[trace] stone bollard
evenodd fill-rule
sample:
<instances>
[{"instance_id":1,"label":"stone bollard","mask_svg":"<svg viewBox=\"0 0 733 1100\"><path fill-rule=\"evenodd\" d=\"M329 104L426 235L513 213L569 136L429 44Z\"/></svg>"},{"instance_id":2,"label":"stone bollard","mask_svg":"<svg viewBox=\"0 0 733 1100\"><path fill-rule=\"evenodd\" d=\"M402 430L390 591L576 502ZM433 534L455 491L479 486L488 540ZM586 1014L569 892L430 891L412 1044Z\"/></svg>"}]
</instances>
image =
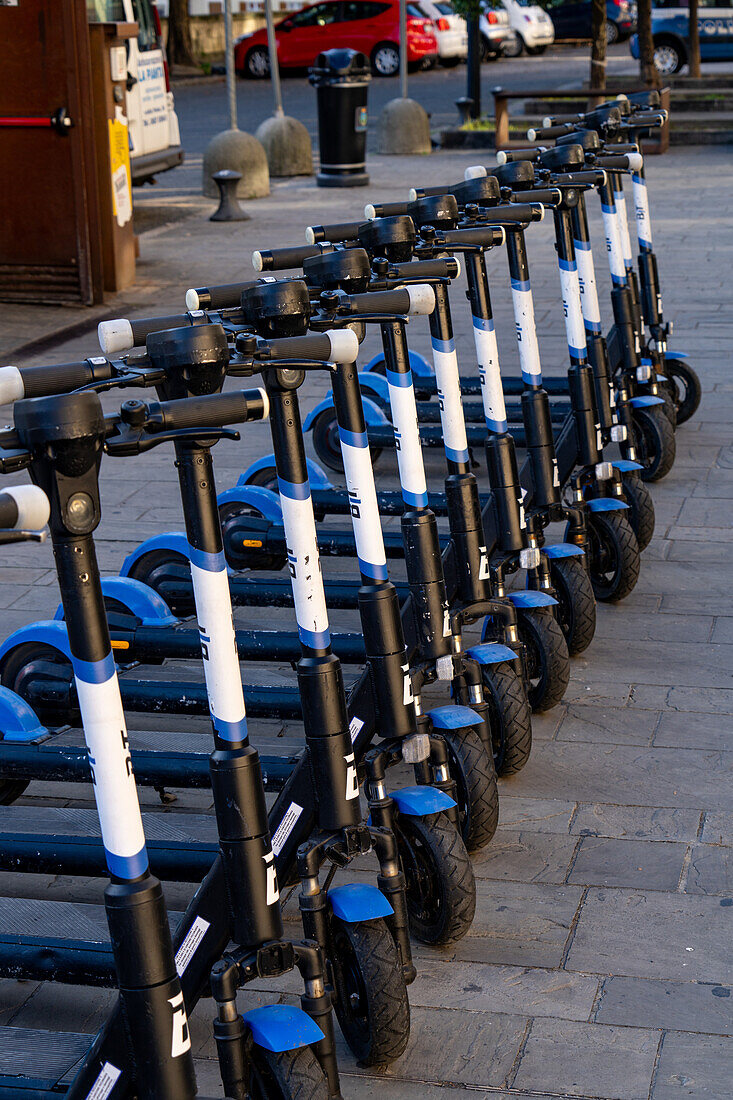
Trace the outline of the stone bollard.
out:
<instances>
[{"instance_id":1,"label":"stone bollard","mask_svg":"<svg viewBox=\"0 0 733 1100\"><path fill-rule=\"evenodd\" d=\"M276 115L262 122L255 135L265 149L270 177L288 177L313 174L313 156L310 136L305 126L299 121L289 116Z\"/></svg>"},{"instance_id":2,"label":"stone bollard","mask_svg":"<svg viewBox=\"0 0 733 1100\"><path fill-rule=\"evenodd\" d=\"M428 116L420 104L409 98L397 98L388 102L380 114L377 125L377 152L381 154L394 155L427 154L431 152L430 126Z\"/></svg>"},{"instance_id":3,"label":"stone bollard","mask_svg":"<svg viewBox=\"0 0 733 1100\"><path fill-rule=\"evenodd\" d=\"M230 170L239 173L241 177L237 185L236 196L240 200L267 196L270 192L268 163L264 148L253 135L235 129L221 132L212 138L205 151L203 161L203 193L206 197L219 198L219 191L213 179L214 174L223 170Z\"/></svg>"}]
</instances>

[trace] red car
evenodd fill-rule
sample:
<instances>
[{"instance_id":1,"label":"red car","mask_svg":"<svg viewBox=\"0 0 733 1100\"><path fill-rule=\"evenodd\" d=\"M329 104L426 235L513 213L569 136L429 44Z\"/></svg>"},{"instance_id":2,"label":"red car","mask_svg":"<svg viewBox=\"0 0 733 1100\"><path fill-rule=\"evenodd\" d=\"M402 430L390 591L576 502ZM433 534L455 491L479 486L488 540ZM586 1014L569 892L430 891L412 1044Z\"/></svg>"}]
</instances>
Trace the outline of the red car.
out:
<instances>
[{"instance_id":1,"label":"red car","mask_svg":"<svg viewBox=\"0 0 733 1100\"><path fill-rule=\"evenodd\" d=\"M350 47L366 54L370 58L375 75L392 76L399 72L399 3L395 0L325 0L298 11L275 25L280 68L303 68L312 65L320 51L337 47ZM408 64L434 63L439 52L432 22L415 2L407 2L407 19ZM235 68L242 77L263 78L269 77L269 60L265 28L241 38L235 42Z\"/></svg>"}]
</instances>

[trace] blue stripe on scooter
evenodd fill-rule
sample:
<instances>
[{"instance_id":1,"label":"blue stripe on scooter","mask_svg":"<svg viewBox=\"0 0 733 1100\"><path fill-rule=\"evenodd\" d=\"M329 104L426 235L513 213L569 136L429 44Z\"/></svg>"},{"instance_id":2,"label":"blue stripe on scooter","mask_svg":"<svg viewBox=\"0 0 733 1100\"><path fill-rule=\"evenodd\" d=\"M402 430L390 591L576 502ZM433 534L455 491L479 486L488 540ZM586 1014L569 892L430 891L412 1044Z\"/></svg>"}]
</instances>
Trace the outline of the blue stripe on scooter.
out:
<instances>
[{"instance_id":1,"label":"blue stripe on scooter","mask_svg":"<svg viewBox=\"0 0 733 1100\"><path fill-rule=\"evenodd\" d=\"M512 278L511 281L511 286L513 290L526 291L530 291L530 283L529 279L525 280L519 280Z\"/></svg>"},{"instance_id":2,"label":"blue stripe on scooter","mask_svg":"<svg viewBox=\"0 0 733 1100\"><path fill-rule=\"evenodd\" d=\"M506 433L508 429L508 422L505 420L501 421L497 421L487 417L485 417L487 429L495 433L502 434Z\"/></svg>"},{"instance_id":3,"label":"blue stripe on scooter","mask_svg":"<svg viewBox=\"0 0 733 1100\"><path fill-rule=\"evenodd\" d=\"M611 274L612 282L615 286L625 286L627 282L626 276L619 276Z\"/></svg>"},{"instance_id":4,"label":"blue stripe on scooter","mask_svg":"<svg viewBox=\"0 0 733 1100\"><path fill-rule=\"evenodd\" d=\"M409 388L412 384L412 376L411 371L403 372L397 372L387 369L386 374L387 380L389 384L397 388Z\"/></svg>"},{"instance_id":5,"label":"blue stripe on scooter","mask_svg":"<svg viewBox=\"0 0 733 1100\"><path fill-rule=\"evenodd\" d=\"M211 717L213 726L216 733L222 740L230 742L238 742L247 741L248 737L248 729L247 720L244 716L237 721L232 722L221 719L212 714Z\"/></svg>"},{"instance_id":6,"label":"blue stripe on scooter","mask_svg":"<svg viewBox=\"0 0 733 1100\"><path fill-rule=\"evenodd\" d=\"M469 459L469 453L467 448L459 450L452 449L446 445L444 449L447 457L450 460L457 463L466 463Z\"/></svg>"},{"instance_id":7,"label":"blue stripe on scooter","mask_svg":"<svg viewBox=\"0 0 733 1100\"><path fill-rule=\"evenodd\" d=\"M601 206L602 212L607 214L611 214L615 213L615 205L609 205L602 203Z\"/></svg>"},{"instance_id":8,"label":"blue stripe on scooter","mask_svg":"<svg viewBox=\"0 0 733 1100\"><path fill-rule=\"evenodd\" d=\"M355 448L366 449L368 446L368 439L367 432L353 432L340 426L338 428L340 440L346 444Z\"/></svg>"},{"instance_id":9,"label":"blue stripe on scooter","mask_svg":"<svg viewBox=\"0 0 733 1100\"><path fill-rule=\"evenodd\" d=\"M568 260L560 257L558 261L560 270L572 272L577 271L577 265L575 260Z\"/></svg>"},{"instance_id":10,"label":"blue stripe on scooter","mask_svg":"<svg viewBox=\"0 0 733 1100\"><path fill-rule=\"evenodd\" d=\"M485 331L493 332L495 327L493 318L486 319L474 316L473 315L472 320L474 328Z\"/></svg>"},{"instance_id":11,"label":"blue stripe on scooter","mask_svg":"<svg viewBox=\"0 0 733 1100\"><path fill-rule=\"evenodd\" d=\"M360 571L363 575L375 580L388 580L388 573L386 564L376 564L368 562L359 557L358 559Z\"/></svg>"},{"instance_id":12,"label":"blue stripe on scooter","mask_svg":"<svg viewBox=\"0 0 733 1100\"><path fill-rule=\"evenodd\" d=\"M214 573L223 572L226 570L226 562L224 552L211 553L200 550L189 545L189 558L192 564L202 570Z\"/></svg>"},{"instance_id":13,"label":"blue stripe on scooter","mask_svg":"<svg viewBox=\"0 0 733 1100\"><path fill-rule=\"evenodd\" d=\"M402 496L406 503L415 508L423 508L427 507L428 501L427 493L415 494L403 488L402 491Z\"/></svg>"},{"instance_id":14,"label":"blue stripe on scooter","mask_svg":"<svg viewBox=\"0 0 733 1100\"><path fill-rule=\"evenodd\" d=\"M76 677L86 683L97 684L107 683L115 674L115 664L113 655L111 651L106 657L98 661L89 662L76 657L72 654L71 659L74 673Z\"/></svg>"},{"instance_id":15,"label":"blue stripe on scooter","mask_svg":"<svg viewBox=\"0 0 733 1100\"><path fill-rule=\"evenodd\" d=\"M445 353L449 353L455 351L455 343L453 338L445 340L435 337L431 337L431 345L434 350Z\"/></svg>"},{"instance_id":16,"label":"blue stripe on scooter","mask_svg":"<svg viewBox=\"0 0 733 1100\"><path fill-rule=\"evenodd\" d=\"M291 499L300 500L307 500L310 496L310 487L309 482L299 483L291 483L278 477L278 486L280 494Z\"/></svg>"},{"instance_id":17,"label":"blue stripe on scooter","mask_svg":"<svg viewBox=\"0 0 733 1100\"><path fill-rule=\"evenodd\" d=\"M595 334L600 334L602 330L602 327L600 322L584 320L584 326L586 330Z\"/></svg>"},{"instance_id":18,"label":"blue stripe on scooter","mask_svg":"<svg viewBox=\"0 0 733 1100\"><path fill-rule=\"evenodd\" d=\"M569 352L572 358L580 360L581 359L585 359L587 355L587 349L584 345L582 348L577 348L569 344L568 346Z\"/></svg>"},{"instance_id":19,"label":"blue stripe on scooter","mask_svg":"<svg viewBox=\"0 0 733 1100\"><path fill-rule=\"evenodd\" d=\"M574 238L574 247L576 251L591 251L591 245L590 241L581 241Z\"/></svg>"},{"instance_id":20,"label":"blue stripe on scooter","mask_svg":"<svg viewBox=\"0 0 733 1100\"><path fill-rule=\"evenodd\" d=\"M105 849L105 856L108 868L112 875L119 879L129 881L141 877L148 869L149 863L146 849L144 846L140 851L131 856L122 856L111 852Z\"/></svg>"},{"instance_id":21,"label":"blue stripe on scooter","mask_svg":"<svg viewBox=\"0 0 733 1100\"><path fill-rule=\"evenodd\" d=\"M312 631L298 625L299 636L302 643L312 649L324 649L330 646L330 631L326 629L322 631Z\"/></svg>"}]
</instances>

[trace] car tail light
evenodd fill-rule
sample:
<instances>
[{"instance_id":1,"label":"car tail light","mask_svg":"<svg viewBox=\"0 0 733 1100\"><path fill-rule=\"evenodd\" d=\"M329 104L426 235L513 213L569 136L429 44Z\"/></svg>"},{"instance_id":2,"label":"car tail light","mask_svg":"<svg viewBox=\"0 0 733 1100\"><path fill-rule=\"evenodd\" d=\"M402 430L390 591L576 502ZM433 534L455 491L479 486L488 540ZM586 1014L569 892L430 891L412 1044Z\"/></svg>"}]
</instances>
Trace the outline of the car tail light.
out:
<instances>
[{"instance_id":1,"label":"car tail light","mask_svg":"<svg viewBox=\"0 0 733 1100\"><path fill-rule=\"evenodd\" d=\"M158 45L162 52L163 60L165 83L167 92L171 92L170 77L169 70L165 48L163 43L162 30L159 12L156 4L152 4L154 23Z\"/></svg>"},{"instance_id":2,"label":"car tail light","mask_svg":"<svg viewBox=\"0 0 733 1100\"><path fill-rule=\"evenodd\" d=\"M490 25L494 25L498 23L498 18L495 12L491 11L487 15L487 21Z\"/></svg>"},{"instance_id":3,"label":"car tail light","mask_svg":"<svg viewBox=\"0 0 733 1100\"><path fill-rule=\"evenodd\" d=\"M437 20L437 26L438 30L442 31L446 31L450 29L450 25L447 19L441 18Z\"/></svg>"}]
</instances>

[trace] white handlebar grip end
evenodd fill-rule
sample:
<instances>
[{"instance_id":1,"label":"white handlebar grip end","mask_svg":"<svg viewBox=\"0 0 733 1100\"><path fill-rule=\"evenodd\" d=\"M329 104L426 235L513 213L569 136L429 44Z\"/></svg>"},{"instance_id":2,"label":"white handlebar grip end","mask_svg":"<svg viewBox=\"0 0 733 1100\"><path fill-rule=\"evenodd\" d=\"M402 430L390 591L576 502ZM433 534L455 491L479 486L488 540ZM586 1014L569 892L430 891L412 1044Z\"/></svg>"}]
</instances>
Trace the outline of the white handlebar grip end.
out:
<instances>
[{"instance_id":1,"label":"white handlebar grip end","mask_svg":"<svg viewBox=\"0 0 733 1100\"><path fill-rule=\"evenodd\" d=\"M629 99L628 98L625 94L621 93L616 96L616 100L619 101L626 101Z\"/></svg>"},{"instance_id":2,"label":"white handlebar grip end","mask_svg":"<svg viewBox=\"0 0 733 1100\"><path fill-rule=\"evenodd\" d=\"M263 270L263 263L261 253L262 252L255 250L252 255L252 266L255 271L260 272Z\"/></svg>"},{"instance_id":3,"label":"white handlebar grip end","mask_svg":"<svg viewBox=\"0 0 733 1100\"><path fill-rule=\"evenodd\" d=\"M265 389L257 387L261 396L263 404L263 415L262 420L269 420L270 410L270 404L269 397Z\"/></svg>"},{"instance_id":4,"label":"white handlebar grip end","mask_svg":"<svg viewBox=\"0 0 733 1100\"><path fill-rule=\"evenodd\" d=\"M485 167L480 165L474 165L466 168L464 172L464 180L468 181L472 179L486 177L488 174Z\"/></svg>"},{"instance_id":5,"label":"white handlebar grip end","mask_svg":"<svg viewBox=\"0 0 733 1100\"><path fill-rule=\"evenodd\" d=\"M45 527L50 517L50 507L48 499L45 493L41 488L31 485L23 485L7 488L3 487L1 491L14 498L18 511L18 518L15 525L15 529L38 531Z\"/></svg>"},{"instance_id":6,"label":"white handlebar grip end","mask_svg":"<svg viewBox=\"0 0 733 1100\"><path fill-rule=\"evenodd\" d=\"M507 238L507 233L505 227L501 226L500 227L502 234L502 238L500 244L502 246L506 244ZM544 215L544 207L543 209L543 217Z\"/></svg>"},{"instance_id":7,"label":"white handlebar grip end","mask_svg":"<svg viewBox=\"0 0 733 1100\"><path fill-rule=\"evenodd\" d=\"M359 341L355 332L350 329L338 329L336 330L327 330L326 334L330 342L330 350L329 361L341 364L351 364L356 362L359 350Z\"/></svg>"},{"instance_id":8,"label":"white handlebar grip end","mask_svg":"<svg viewBox=\"0 0 733 1100\"><path fill-rule=\"evenodd\" d=\"M376 212L374 204L367 204L364 208L364 216L368 221L374 220L376 216Z\"/></svg>"},{"instance_id":9,"label":"white handlebar grip end","mask_svg":"<svg viewBox=\"0 0 733 1100\"><path fill-rule=\"evenodd\" d=\"M527 139L532 142L537 141L537 131L533 128L529 128L527 132Z\"/></svg>"},{"instance_id":10,"label":"white handlebar grip end","mask_svg":"<svg viewBox=\"0 0 733 1100\"><path fill-rule=\"evenodd\" d=\"M408 195L408 201L412 202L417 201L417 190L414 188L410 188Z\"/></svg>"},{"instance_id":11,"label":"white handlebar grip end","mask_svg":"<svg viewBox=\"0 0 733 1100\"><path fill-rule=\"evenodd\" d=\"M639 153L631 153L627 155L629 167L632 172L637 172L641 170L643 166L643 156Z\"/></svg>"},{"instance_id":12,"label":"white handlebar grip end","mask_svg":"<svg viewBox=\"0 0 733 1100\"><path fill-rule=\"evenodd\" d=\"M186 291L185 300L185 304L188 311L196 311L200 309L200 300L196 289L192 288Z\"/></svg>"},{"instance_id":13,"label":"white handlebar grip end","mask_svg":"<svg viewBox=\"0 0 733 1100\"><path fill-rule=\"evenodd\" d=\"M25 396L24 385L21 374L17 367L13 366L0 367L0 405L9 404L21 399Z\"/></svg>"},{"instance_id":14,"label":"white handlebar grip end","mask_svg":"<svg viewBox=\"0 0 733 1100\"><path fill-rule=\"evenodd\" d=\"M462 273L462 268L461 263L458 257L454 256L453 258L457 266L457 270L455 278L456 279L460 277Z\"/></svg>"},{"instance_id":15,"label":"white handlebar grip end","mask_svg":"<svg viewBox=\"0 0 733 1100\"><path fill-rule=\"evenodd\" d=\"M544 205L540 204L532 204L535 205L539 205L540 209L540 214L539 221L542 221L544 219L546 212Z\"/></svg>"},{"instance_id":16,"label":"white handlebar grip end","mask_svg":"<svg viewBox=\"0 0 733 1100\"><path fill-rule=\"evenodd\" d=\"M548 128L552 126L552 120L551 116L547 116L543 118L542 128Z\"/></svg>"},{"instance_id":17,"label":"white handlebar grip end","mask_svg":"<svg viewBox=\"0 0 733 1100\"><path fill-rule=\"evenodd\" d=\"M133 331L129 320L122 318L100 322L98 326L98 339L100 347L105 355L112 355L132 349L134 345Z\"/></svg>"},{"instance_id":18,"label":"white handlebar grip end","mask_svg":"<svg viewBox=\"0 0 733 1100\"><path fill-rule=\"evenodd\" d=\"M410 315L430 315L433 311L435 307L435 294L432 286L428 284L417 284L406 287L410 301L410 306L409 311Z\"/></svg>"},{"instance_id":19,"label":"white handlebar grip end","mask_svg":"<svg viewBox=\"0 0 733 1100\"><path fill-rule=\"evenodd\" d=\"M496 161L497 165L504 165L507 161L507 156L505 151L501 150L496 153Z\"/></svg>"},{"instance_id":20,"label":"white handlebar grip end","mask_svg":"<svg viewBox=\"0 0 733 1100\"><path fill-rule=\"evenodd\" d=\"M315 244L315 235L313 227L308 226L305 231L305 239L307 244L311 246Z\"/></svg>"}]
</instances>

